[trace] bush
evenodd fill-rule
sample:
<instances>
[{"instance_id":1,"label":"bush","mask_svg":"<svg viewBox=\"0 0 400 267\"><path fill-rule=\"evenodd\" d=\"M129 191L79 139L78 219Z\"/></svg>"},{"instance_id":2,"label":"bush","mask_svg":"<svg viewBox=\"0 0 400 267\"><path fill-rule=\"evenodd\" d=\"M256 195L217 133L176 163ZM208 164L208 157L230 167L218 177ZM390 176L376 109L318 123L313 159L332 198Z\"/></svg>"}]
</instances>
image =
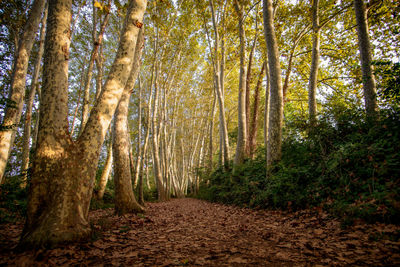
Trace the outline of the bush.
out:
<instances>
[{"instance_id":1,"label":"bush","mask_svg":"<svg viewBox=\"0 0 400 267\"><path fill-rule=\"evenodd\" d=\"M362 219L368 222L400 222L400 152L400 112L394 109L381 111L381 121L373 123L366 121L361 111L345 111L322 116L317 126L312 128L308 126L297 131L307 132L307 136L300 139L298 134L284 139L282 150L283 154L281 162L271 168L266 176L264 150L259 150L259 156L254 160L249 160L240 166L235 166L235 171L226 172L222 169L218 169L208 177L203 179L198 196L204 199L243 206L258 208L277 209L300 209L315 206L323 206L334 214L349 222L356 218Z\"/></svg>"}]
</instances>

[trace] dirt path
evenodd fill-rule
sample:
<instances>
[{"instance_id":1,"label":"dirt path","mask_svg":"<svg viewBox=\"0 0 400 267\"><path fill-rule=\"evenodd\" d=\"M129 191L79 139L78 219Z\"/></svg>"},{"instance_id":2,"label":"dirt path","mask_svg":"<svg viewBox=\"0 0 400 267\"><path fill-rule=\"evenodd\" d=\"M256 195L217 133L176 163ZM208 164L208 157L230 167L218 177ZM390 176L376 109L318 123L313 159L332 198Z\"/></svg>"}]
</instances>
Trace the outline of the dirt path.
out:
<instances>
[{"instance_id":1,"label":"dirt path","mask_svg":"<svg viewBox=\"0 0 400 267\"><path fill-rule=\"evenodd\" d=\"M288 265L302 266L307 265L341 265L400 266L400 257L399 226L378 224L372 225L360 224L342 231L338 221L317 210L311 210L294 213L286 213L266 211L256 211L206 202L194 199L180 199L162 203L149 203L145 216L115 216L112 209L91 212L91 220L95 230L92 242L71 245L51 250L16 254L10 250L16 243L22 228L22 224L0 225L0 266L56 266L85 265L94 266L253 266Z\"/></svg>"}]
</instances>

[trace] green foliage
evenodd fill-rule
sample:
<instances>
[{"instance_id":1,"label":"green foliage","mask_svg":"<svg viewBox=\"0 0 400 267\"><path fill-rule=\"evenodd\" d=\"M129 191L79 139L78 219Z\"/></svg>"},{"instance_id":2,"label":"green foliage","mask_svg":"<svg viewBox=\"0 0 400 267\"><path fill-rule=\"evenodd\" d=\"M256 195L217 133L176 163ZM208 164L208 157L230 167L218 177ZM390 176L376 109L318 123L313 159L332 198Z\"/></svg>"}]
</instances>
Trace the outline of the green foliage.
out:
<instances>
[{"instance_id":1,"label":"green foliage","mask_svg":"<svg viewBox=\"0 0 400 267\"><path fill-rule=\"evenodd\" d=\"M150 189L145 186L144 185L143 193L143 197L146 202L156 202L158 197L157 192L157 190L155 186L151 187ZM138 198L139 194L137 191L135 194L136 198L137 196Z\"/></svg>"},{"instance_id":2,"label":"green foliage","mask_svg":"<svg viewBox=\"0 0 400 267\"><path fill-rule=\"evenodd\" d=\"M379 82L378 85L378 96L382 99L387 103L398 107L400 100L400 63L395 63L388 61L374 61L375 70L375 74Z\"/></svg>"},{"instance_id":3,"label":"green foliage","mask_svg":"<svg viewBox=\"0 0 400 267\"><path fill-rule=\"evenodd\" d=\"M356 217L368 222L380 221L385 222L400 222L400 156L398 152L400 148L400 112L392 110L382 111L380 122L373 124L367 123L360 111L343 111L322 116L317 127L311 128L305 124L299 124L297 130L307 132L308 136L304 139L295 134L284 140L282 161L266 172L265 166L264 151L259 151L259 157L254 160L248 160L243 165L235 167L235 172L225 172L219 169L203 180L200 188L199 197L208 200L256 208L295 210L315 206L323 206L334 214L343 219L344 224L350 224Z\"/></svg>"}]
</instances>

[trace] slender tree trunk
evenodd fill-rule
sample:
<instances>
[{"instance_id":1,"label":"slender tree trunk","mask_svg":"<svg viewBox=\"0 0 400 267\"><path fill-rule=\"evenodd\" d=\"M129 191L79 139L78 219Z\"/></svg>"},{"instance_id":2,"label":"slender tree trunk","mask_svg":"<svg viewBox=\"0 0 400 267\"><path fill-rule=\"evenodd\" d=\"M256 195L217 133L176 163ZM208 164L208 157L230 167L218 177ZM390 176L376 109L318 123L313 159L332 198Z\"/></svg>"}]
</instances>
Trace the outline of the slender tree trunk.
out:
<instances>
[{"instance_id":1,"label":"slender tree trunk","mask_svg":"<svg viewBox=\"0 0 400 267\"><path fill-rule=\"evenodd\" d=\"M216 111L217 97L214 89L214 94L212 107L211 118L209 129L209 170L211 172L213 168L213 141L214 123L214 119Z\"/></svg>"},{"instance_id":2,"label":"slender tree trunk","mask_svg":"<svg viewBox=\"0 0 400 267\"><path fill-rule=\"evenodd\" d=\"M376 85L375 78L373 73L372 60L372 52L369 37L368 29L367 12L363 0L354 0L354 7L356 16L357 28L358 39L358 43L360 54L363 87L364 91L364 97L366 113L368 117L373 119L377 117L378 113L378 109L376 93Z\"/></svg>"},{"instance_id":3,"label":"slender tree trunk","mask_svg":"<svg viewBox=\"0 0 400 267\"><path fill-rule=\"evenodd\" d=\"M240 49L240 70L239 85L238 108L238 129L237 144L235 158L235 165L241 164L247 156L246 149L247 138L246 117L246 80L245 57L245 41L244 18L244 9L243 4L239 4L238 0L235 0L235 8L239 18L239 27Z\"/></svg>"},{"instance_id":4,"label":"slender tree trunk","mask_svg":"<svg viewBox=\"0 0 400 267\"><path fill-rule=\"evenodd\" d=\"M18 125L19 124L23 107L25 95L25 91L26 77L30 54L35 40L35 36L38 29L45 3L45 0L35 0L30 11L23 31L19 37L17 52L15 56L15 60L13 64L13 71L11 79L10 94L9 99L14 102L14 106L7 107L5 113L2 125L5 129L0 132L0 183L1 185L7 163L13 143Z\"/></svg>"},{"instance_id":5,"label":"slender tree trunk","mask_svg":"<svg viewBox=\"0 0 400 267\"><path fill-rule=\"evenodd\" d=\"M22 154L22 160L21 171L24 177L24 182L27 178L27 172L29 165L30 148L31 130L32 112L33 104L36 93L36 89L39 85L38 83L40 70L41 68L41 63L44 50L44 46L45 30L47 18L47 7L45 7L44 13L41 21L41 25L39 45L39 51L36 60L31 84L29 94L26 101L26 109L24 127L23 143Z\"/></svg>"},{"instance_id":6,"label":"slender tree trunk","mask_svg":"<svg viewBox=\"0 0 400 267\"><path fill-rule=\"evenodd\" d=\"M98 36L96 36L97 34L95 19L94 18L92 37L93 35L93 47L90 58L89 63L88 69L86 75L85 83L83 100L82 107L82 113L80 131L81 133L86 124L89 114L90 92L90 88L93 72L95 60L96 60L98 56L98 52L99 48L102 43L103 37L109 18L109 12L107 12L100 28L100 32ZM93 1L93 17L96 18L96 8L94 5L95 1Z\"/></svg>"},{"instance_id":7,"label":"slender tree trunk","mask_svg":"<svg viewBox=\"0 0 400 267\"><path fill-rule=\"evenodd\" d=\"M250 95L250 87L252 75L252 69L251 71L252 65L253 57L256 45L257 37L257 18L256 20L256 32L254 37L251 51L249 57L247 70L246 83L246 99L245 103L246 115L247 143L246 141L247 146L246 150L248 155L252 156L251 147L251 124L250 119L251 121Z\"/></svg>"},{"instance_id":8,"label":"slender tree trunk","mask_svg":"<svg viewBox=\"0 0 400 267\"><path fill-rule=\"evenodd\" d=\"M320 37L319 12L319 0L312 0L313 25L313 39L312 60L309 81L308 95L309 99L308 98L309 110L309 117L311 125L315 125L317 118L316 119L317 111L316 95L317 85L317 81L319 64L320 52Z\"/></svg>"},{"instance_id":9,"label":"slender tree trunk","mask_svg":"<svg viewBox=\"0 0 400 267\"><path fill-rule=\"evenodd\" d=\"M136 25L142 21L147 2L146 0L130 0L116 56L103 90L91 113L86 126L79 138L74 142L70 137L68 130L68 65L72 0L49 0L48 26L46 34L42 92L40 106L40 126L29 194L27 210L27 218L20 243L21 247L35 248L54 245L71 241L85 240L90 234L91 230L88 220L89 209L100 151L109 125L122 94L130 73L139 29Z\"/></svg>"},{"instance_id":10,"label":"slender tree trunk","mask_svg":"<svg viewBox=\"0 0 400 267\"><path fill-rule=\"evenodd\" d=\"M264 24L265 36L267 47L271 89L270 90L270 105L269 118L268 135L267 158L267 166L271 166L275 162L279 161L281 158L282 134L283 114L283 97L280 65L279 60L279 52L273 22L273 9L272 0L263 0L263 6Z\"/></svg>"},{"instance_id":11,"label":"slender tree trunk","mask_svg":"<svg viewBox=\"0 0 400 267\"><path fill-rule=\"evenodd\" d=\"M96 58L96 66L97 70L96 83L96 100L98 99L102 90L103 74L103 45L100 45L99 52L98 51L99 55Z\"/></svg>"},{"instance_id":12,"label":"slender tree trunk","mask_svg":"<svg viewBox=\"0 0 400 267\"><path fill-rule=\"evenodd\" d=\"M265 100L264 119L264 125L263 123L264 129L264 137L265 155L266 160L268 157L267 153L268 141L269 120L270 100L270 78L269 65L267 59L265 63L266 83Z\"/></svg>"},{"instance_id":13,"label":"slender tree trunk","mask_svg":"<svg viewBox=\"0 0 400 267\"><path fill-rule=\"evenodd\" d=\"M135 163L134 176L134 182L138 181L139 183L139 175L140 167L142 159L142 148L141 144L142 134L142 111L141 107L142 103L141 99L142 95L141 81L139 76L138 81L138 88L139 86L138 95L138 102L139 100L138 107L138 131L136 148L136 152L137 158Z\"/></svg>"},{"instance_id":14,"label":"slender tree trunk","mask_svg":"<svg viewBox=\"0 0 400 267\"><path fill-rule=\"evenodd\" d=\"M258 116L259 112L258 112L260 97L259 91L261 86L265 68L266 62L264 62L261 69L257 83L255 90L254 97L254 101L252 114L250 126L249 139L249 149L250 157L253 159L256 148L256 138L258 127Z\"/></svg>"},{"instance_id":15,"label":"slender tree trunk","mask_svg":"<svg viewBox=\"0 0 400 267\"><path fill-rule=\"evenodd\" d=\"M109 177L111 173L113 160L113 152L112 145L113 139L112 135L112 131L110 128L109 134L110 132L110 137L107 146L107 155L103 170L99 181L99 189L97 193L97 198L101 200L103 198L107 184Z\"/></svg>"},{"instance_id":16,"label":"slender tree trunk","mask_svg":"<svg viewBox=\"0 0 400 267\"><path fill-rule=\"evenodd\" d=\"M159 142L158 133L159 125L157 125L158 108L159 96L159 88L157 78L155 80L155 92L154 97L153 114L152 125L153 155L153 169L157 188L158 196L158 201L163 201L167 200L166 192L161 170L161 164L160 155ZM156 70L157 75L158 70Z\"/></svg>"},{"instance_id":17,"label":"slender tree trunk","mask_svg":"<svg viewBox=\"0 0 400 267\"><path fill-rule=\"evenodd\" d=\"M214 52L214 74L215 84L218 98L220 121L220 137L222 137L223 151L223 160L222 164L227 167L229 163L229 140L227 127L224 106L224 93L223 89L224 85L224 69L223 71L224 65L224 43L222 43L222 50L221 61L219 61L218 51L219 49L219 37L218 30L213 3L213 1L209 0L210 5L212 13L212 18L214 30L215 37Z\"/></svg>"}]
</instances>

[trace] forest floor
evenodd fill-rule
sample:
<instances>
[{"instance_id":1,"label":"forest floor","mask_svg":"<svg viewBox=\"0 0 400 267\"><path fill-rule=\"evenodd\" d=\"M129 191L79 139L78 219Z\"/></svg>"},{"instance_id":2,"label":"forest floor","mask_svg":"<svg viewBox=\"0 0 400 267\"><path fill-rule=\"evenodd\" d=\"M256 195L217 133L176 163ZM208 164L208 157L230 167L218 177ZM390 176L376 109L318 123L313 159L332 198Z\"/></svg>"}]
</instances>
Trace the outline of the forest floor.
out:
<instances>
[{"instance_id":1,"label":"forest floor","mask_svg":"<svg viewBox=\"0 0 400 267\"><path fill-rule=\"evenodd\" d=\"M91 211L90 217L94 230L92 240L86 243L73 244L49 250L29 251L17 253L12 250L17 244L22 228L22 223L0 225L0 266L166 266L309 266L355 265L360 266L400 266L400 244L399 240L400 226L380 224L367 224L360 222L345 229L341 229L340 222L322 211L317 209L294 212L259 211L213 203L200 200L185 198L162 203L148 203L146 215L115 216L113 209Z\"/></svg>"}]
</instances>

